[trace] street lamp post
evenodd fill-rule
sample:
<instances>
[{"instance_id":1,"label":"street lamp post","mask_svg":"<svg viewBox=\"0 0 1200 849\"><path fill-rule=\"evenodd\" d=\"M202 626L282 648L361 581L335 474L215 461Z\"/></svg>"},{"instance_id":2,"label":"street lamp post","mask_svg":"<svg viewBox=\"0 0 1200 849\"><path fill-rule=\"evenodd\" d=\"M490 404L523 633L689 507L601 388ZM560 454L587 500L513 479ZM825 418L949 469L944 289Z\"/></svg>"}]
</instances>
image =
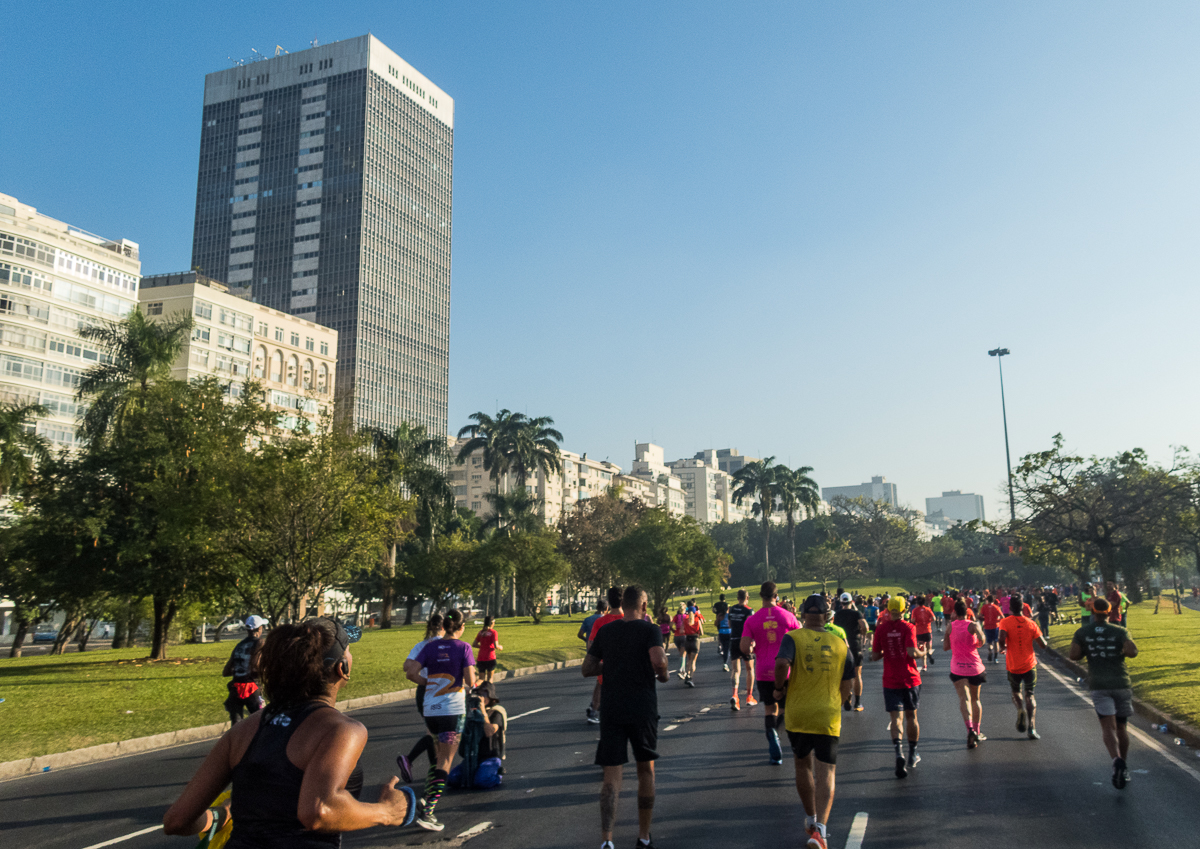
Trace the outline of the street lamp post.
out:
<instances>
[{"instance_id":1,"label":"street lamp post","mask_svg":"<svg viewBox=\"0 0 1200 849\"><path fill-rule=\"evenodd\" d=\"M1011 353L1008 348L997 348L989 351L988 355L998 358L1002 404L1002 413L1004 428L1008 482L1010 501L1010 520L1015 524L1015 501L1013 485L1010 454L1003 381L1002 357Z\"/></svg>"}]
</instances>

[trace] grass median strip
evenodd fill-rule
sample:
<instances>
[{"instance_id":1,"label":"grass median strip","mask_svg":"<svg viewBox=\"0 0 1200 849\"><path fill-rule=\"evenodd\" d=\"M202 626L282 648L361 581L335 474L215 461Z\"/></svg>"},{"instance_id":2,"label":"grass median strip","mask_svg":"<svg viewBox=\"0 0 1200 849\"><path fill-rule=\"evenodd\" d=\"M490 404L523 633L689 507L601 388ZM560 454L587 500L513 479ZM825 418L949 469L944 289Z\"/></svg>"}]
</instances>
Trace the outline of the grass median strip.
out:
<instances>
[{"instance_id":1,"label":"grass median strip","mask_svg":"<svg viewBox=\"0 0 1200 849\"><path fill-rule=\"evenodd\" d=\"M145 648L99 651L53 657L43 656L0 660L0 721L5 731L0 740L0 762L8 761L227 721L222 704L227 693L221 672L235 641L172 647L170 660L148 662ZM354 645L354 679L342 691L339 698L352 699L414 687L403 675L402 664L410 649L423 635L424 625L410 625L383 631L365 631L361 642ZM498 669L513 669L582 657L585 645L575 637L583 616L546 618L537 626L528 618L500 619L496 625L504 650L498 655ZM469 643L481 627L468 620L463 637Z\"/></svg>"}]
</instances>

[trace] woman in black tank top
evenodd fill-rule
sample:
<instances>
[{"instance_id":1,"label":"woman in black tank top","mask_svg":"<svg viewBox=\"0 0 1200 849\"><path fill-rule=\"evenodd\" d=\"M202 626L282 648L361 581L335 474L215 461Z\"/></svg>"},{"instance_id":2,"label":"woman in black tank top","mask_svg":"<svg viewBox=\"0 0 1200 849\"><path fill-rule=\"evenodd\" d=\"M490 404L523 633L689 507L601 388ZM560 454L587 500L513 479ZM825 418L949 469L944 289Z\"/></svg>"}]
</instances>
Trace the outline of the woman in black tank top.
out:
<instances>
[{"instance_id":1,"label":"woman in black tank top","mask_svg":"<svg viewBox=\"0 0 1200 849\"><path fill-rule=\"evenodd\" d=\"M329 619L312 619L296 625L281 625L270 632L262 649L260 667L270 703L268 707L235 726L220 739L163 821L166 834L191 835L207 831L229 812L214 811L209 807L232 780L233 831L227 849L328 849L340 846L340 833L381 825L409 825L415 815L415 796L409 787L398 787L394 776L382 787L377 804L358 801L364 780L358 761L367 740L366 729L334 708L339 690L348 681L353 662L349 647L352 637L341 624Z\"/></svg>"}]
</instances>

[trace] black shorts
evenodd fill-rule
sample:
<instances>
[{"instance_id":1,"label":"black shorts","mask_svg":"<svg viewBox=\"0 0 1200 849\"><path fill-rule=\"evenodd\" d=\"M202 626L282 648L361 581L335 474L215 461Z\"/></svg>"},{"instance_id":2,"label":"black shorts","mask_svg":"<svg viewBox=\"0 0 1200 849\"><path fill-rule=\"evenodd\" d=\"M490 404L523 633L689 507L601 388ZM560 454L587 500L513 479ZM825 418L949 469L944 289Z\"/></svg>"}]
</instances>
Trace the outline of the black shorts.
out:
<instances>
[{"instance_id":1,"label":"black shorts","mask_svg":"<svg viewBox=\"0 0 1200 849\"><path fill-rule=\"evenodd\" d=\"M476 666L477 670L481 672L488 672L496 669L497 661L495 659L487 661L477 661Z\"/></svg>"},{"instance_id":2,"label":"black shorts","mask_svg":"<svg viewBox=\"0 0 1200 849\"><path fill-rule=\"evenodd\" d=\"M864 662L864 655L861 648L855 648L852 644L849 648L849 652L853 663L856 668L863 666Z\"/></svg>"},{"instance_id":3,"label":"black shorts","mask_svg":"<svg viewBox=\"0 0 1200 849\"><path fill-rule=\"evenodd\" d=\"M740 648L741 637L731 638L730 655L731 661L744 660L748 663L752 663L753 655L743 654Z\"/></svg>"},{"instance_id":4,"label":"black shorts","mask_svg":"<svg viewBox=\"0 0 1200 849\"><path fill-rule=\"evenodd\" d=\"M969 685L980 686L987 682L986 672L976 675L968 676L964 676L951 673L949 677L952 682L956 682L960 680L965 680Z\"/></svg>"},{"instance_id":5,"label":"black shorts","mask_svg":"<svg viewBox=\"0 0 1200 849\"><path fill-rule=\"evenodd\" d=\"M594 764L602 766L619 766L628 762L628 748L632 747L635 762L644 762L656 760L659 756L656 750L658 718L657 716L636 720L623 720L609 717L611 712L601 710L600 737Z\"/></svg>"},{"instance_id":6,"label":"black shorts","mask_svg":"<svg viewBox=\"0 0 1200 849\"><path fill-rule=\"evenodd\" d=\"M686 637L682 635L676 635L674 638L674 643L677 649L681 652L685 651L686 643Z\"/></svg>"},{"instance_id":7,"label":"black shorts","mask_svg":"<svg viewBox=\"0 0 1200 849\"><path fill-rule=\"evenodd\" d=\"M766 681L759 679L755 681L759 700L763 705L784 704L786 697L786 689L785 692L785 697L777 700L774 695L774 690L776 685L776 681Z\"/></svg>"},{"instance_id":8,"label":"black shorts","mask_svg":"<svg viewBox=\"0 0 1200 849\"><path fill-rule=\"evenodd\" d=\"M695 635L687 635L685 638L685 651L688 653L698 653L699 637Z\"/></svg>"},{"instance_id":9,"label":"black shorts","mask_svg":"<svg viewBox=\"0 0 1200 849\"><path fill-rule=\"evenodd\" d=\"M795 757L799 759L806 759L810 753L815 755L816 760L826 764L835 765L839 737L788 731L787 735Z\"/></svg>"},{"instance_id":10,"label":"black shorts","mask_svg":"<svg viewBox=\"0 0 1200 849\"><path fill-rule=\"evenodd\" d=\"M1024 685L1027 693L1032 693L1036 687L1037 675L1036 666L1026 672L1018 674L1010 672L1006 673L1011 688L1014 693L1019 693L1022 685Z\"/></svg>"},{"instance_id":11,"label":"black shorts","mask_svg":"<svg viewBox=\"0 0 1200 849\"><path fill-rule=\"evenodd\" d=\"M917 710L919 705L920 685L910 688L883 688L885 706L885 710L889 712L912 712Z\"/></svg>"},{"instance_id":12,"label":"black shorts","mask_svg":"<svg viewBox=\"0 0 1200 849\"><path fill-rule=\"evenodd\" d=\"M442 715L425 717L426 728L433 736L439 738L443 735L451 733L461 734L465 727L465 713L456 715Z\"/></svg>"},{"instance_id":13,"label":"black shorts","mask_svg":"<svg viewBox=\"0 0 1200 849\"><path fill-rule=\"evenodd\" d=\"M916 639L918 644L919 645L923 643L928 643L932 644L932 633L920 633L916 635Z\"/></svg>"}]
</instances>

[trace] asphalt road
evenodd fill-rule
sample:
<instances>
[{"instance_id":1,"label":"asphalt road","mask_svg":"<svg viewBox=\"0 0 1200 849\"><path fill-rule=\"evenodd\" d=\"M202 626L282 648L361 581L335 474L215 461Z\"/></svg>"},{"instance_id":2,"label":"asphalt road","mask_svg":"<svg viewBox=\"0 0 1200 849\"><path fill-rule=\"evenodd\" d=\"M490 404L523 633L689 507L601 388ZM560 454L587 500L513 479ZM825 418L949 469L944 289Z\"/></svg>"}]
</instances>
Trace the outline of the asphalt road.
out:
<instances>
[{"instance_id":1,"label":"asphalt road","mask_svg":"<svg viewBox=\"0 0 1200 849\"><path fill-rule=\"evenodd\" d=\"M965 749L965 735L944 659L925 676L921 705L923 763L905 780L897 780L881 701L880 664L867 664L865 712L844 715L829 846L846 847L857 816L864 846L874 849L973 841L993 849L1011 846L1081 847L1136 845L1149 841L1168 846L1195 845L1195 809L1200 796L1200 758L1161 735L1135 734L1129 760L1133 780L1124 791L1114 790L1095 715L1064 679L1042 666L1038 688L1040 742L1016 733L1002 666L989 666L990 683L984 687L983 731L991 738L974 751ZM597 730L583 721L592 685L575 668L500 683L500 694L512 719L506 785L495 791L451 792L437 810L447 829L436 835L416 829L378 829L344 836L347 849L469 842L471 849L533 849L599 845L597 799L600 769L592 765ZM803 813L794 789L791 761L778 768L767 764L761 708L730 711L727 680L712 645L704 646L697 688L688 690L676 677L660 688L660 753L654 842L661 847L801 846ZM0 846L75 849L114 845L129 849L195 846L191 839L169 838L153 830L211 744L198 744L0 783ZM422 733L412 702L355 712L371 733L363 761L369 785L394 774L394 756ZM633 845L636 834L635 777L630 766L620 806L616 845ZM455 836L489 823L467 842ZM145 829L151 832L117 843L104 843Z\"/></svg>"}]
</instances>

